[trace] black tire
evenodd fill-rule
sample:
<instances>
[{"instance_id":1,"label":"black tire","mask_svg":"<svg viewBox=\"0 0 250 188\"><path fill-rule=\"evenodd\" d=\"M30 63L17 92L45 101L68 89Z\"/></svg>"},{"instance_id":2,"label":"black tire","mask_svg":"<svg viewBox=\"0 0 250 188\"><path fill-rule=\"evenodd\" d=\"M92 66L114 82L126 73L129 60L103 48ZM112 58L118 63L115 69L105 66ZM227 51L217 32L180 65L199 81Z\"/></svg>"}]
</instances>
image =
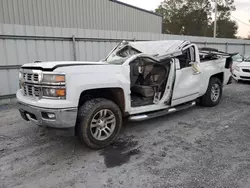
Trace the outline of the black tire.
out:
<instances>
[{"instance_id":1,"label":"black tire","mask_svg":"<svg viewBox=\"0 0 250 188\"><path fill-rule=\"evenodd\" d=\"M88 101L83 104L78 111L78 115L77 134L78 138L86 144L89 148L96 149L100 149L105 147L112 143L115 140L119 133L121 129L122 125L122 116L120 108L113 102L109 100L102 98L96 98ZM90 128L91 122L97 112L104 109L107 109L111 111L115 117L115 127L113 132L112 133L107 139L103 140L99 140L94 137L92 133Z\"/></svg>"},{"instance_id":2,"label":"black tire","mask_svg":"<svg viewBox=\"0 0 250 188\"><path fill-rule=\"evenodd\" d=\"M211 77L213 78L210 78L209 84L207 90L205 94L201 97L200 104L207 107L211 107L215 106L219 104L222 96L222 85L221 80L215 77ZM219 86L219 96L217 100L212 100L212 99L211 95L213 86L214 86L217 85Z\"/></svg>"}]
</instances>

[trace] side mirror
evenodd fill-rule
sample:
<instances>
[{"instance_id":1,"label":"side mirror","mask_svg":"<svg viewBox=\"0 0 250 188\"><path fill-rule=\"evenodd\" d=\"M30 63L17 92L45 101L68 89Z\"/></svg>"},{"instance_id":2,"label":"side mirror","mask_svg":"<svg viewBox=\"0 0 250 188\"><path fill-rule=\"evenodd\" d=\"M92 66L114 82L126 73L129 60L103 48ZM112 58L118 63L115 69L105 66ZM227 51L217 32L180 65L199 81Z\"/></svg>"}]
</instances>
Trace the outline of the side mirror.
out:
<instances>
[{"instance_id":1,"label":"side mirror","mask_svg":"<svg viewBox=\"0 0 250 188\"><path fill-rule=\"evenodd\" d=\"M200 74L201 73L200 70L199 64L196 62L190 62L189 65L191 65L193 72L194 75Z\"/></svg>"}]
</instances>

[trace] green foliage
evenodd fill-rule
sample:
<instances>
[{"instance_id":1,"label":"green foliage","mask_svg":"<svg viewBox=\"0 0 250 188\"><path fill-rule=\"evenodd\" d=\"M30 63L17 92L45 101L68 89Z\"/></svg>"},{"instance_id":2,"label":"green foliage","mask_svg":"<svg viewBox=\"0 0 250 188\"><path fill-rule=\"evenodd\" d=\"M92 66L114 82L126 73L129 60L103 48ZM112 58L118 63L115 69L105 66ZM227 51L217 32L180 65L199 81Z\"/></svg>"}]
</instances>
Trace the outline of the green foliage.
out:
<instances>
[{"instance_id":1,"label":"green foliage","mask_svg":"<svg viewBox=\"0 0 250 188\"><path fill-rule=\"evenodd\" d=\"M159 14L163 16L163 29L164 33L171 34L185 35L202 36L212 36L213 32L213 27L212 14L214 11L211 0L164 0L158 7L155 11ZM234 0L228 0L228 3L226 4L219 0L218 5L217 37L231 38L235 38L237 31L238 27L236 22L230 19L231 12L235 10Z\"/></svg>"}]
</instances>

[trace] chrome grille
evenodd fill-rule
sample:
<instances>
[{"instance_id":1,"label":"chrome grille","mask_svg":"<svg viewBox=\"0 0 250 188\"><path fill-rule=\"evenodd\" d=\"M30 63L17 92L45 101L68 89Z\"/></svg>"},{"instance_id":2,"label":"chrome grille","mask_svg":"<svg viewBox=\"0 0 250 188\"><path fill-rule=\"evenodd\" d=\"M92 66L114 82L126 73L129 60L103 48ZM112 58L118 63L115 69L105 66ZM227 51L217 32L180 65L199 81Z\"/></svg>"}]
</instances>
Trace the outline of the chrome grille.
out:
<instances>
[{"instance_id":1,"label":"chrome grille","mask_svg":"<svg viewBox=\"0 0 250 188\"><path fill-rule=\"evenodd\" d=\"M22 92L24 96L27 96L35 98L40 98L41 96L41 86L39 82L39 75L41 72L42 71L30 70L24 69L20 72L22 72L22 76L21 85Z\"/></svg>"},{"instance_id":2,"label":"chrome grille","mask_svg":"<svg viewBox=\"0 0 250 188\"><path fill-rule=\"evenodd\" d=\"M37 87L30 85L23 85L22 87L23 93L25 96L37 97L41 97L40 96L41 87Z\"/></svg>"},{"instance_id":3,"label":"chrome grille","mask_svg":"<svg viewBox=\"0 0 250 188\"><path fill-rule=\"evenodd\" d=\"M39 81L38 74L34 74L33 77L33 81L38 82Z\"/></svg>"},{"instance_id":4,"label":"chrome grille","mask_svg":"<svg viewBox=\"0 0 250 188\"><path fill-rule=\"evenodd\" d=\"M38 76L38 74L30 73L23 73L23 78L25 82L38 82L39 81Z\"/></svg>"}]
</instances>

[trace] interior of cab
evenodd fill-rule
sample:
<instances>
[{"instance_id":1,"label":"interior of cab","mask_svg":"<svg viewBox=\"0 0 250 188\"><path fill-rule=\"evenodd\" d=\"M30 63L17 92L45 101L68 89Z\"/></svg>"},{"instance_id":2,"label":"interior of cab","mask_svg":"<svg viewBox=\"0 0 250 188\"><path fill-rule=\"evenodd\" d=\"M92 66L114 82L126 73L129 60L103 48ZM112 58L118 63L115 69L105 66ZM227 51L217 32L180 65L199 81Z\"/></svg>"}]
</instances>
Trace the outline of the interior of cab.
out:
<instances>
[{"instance_id":1,"label":"interior of cab","mask_svg":"<svg viewBox=\"0 0 250 188\"><path fill-rule=\"evenodd\" d=\"M130 63L130 68L131 90L131 106L134 107L143 106L153 104L160 100L162 97L165 90L170 68L170 59L167 59L163 61L159 62L150 58L146 57L141 57L136 59Z\"/></svg>"}]
</instances>

